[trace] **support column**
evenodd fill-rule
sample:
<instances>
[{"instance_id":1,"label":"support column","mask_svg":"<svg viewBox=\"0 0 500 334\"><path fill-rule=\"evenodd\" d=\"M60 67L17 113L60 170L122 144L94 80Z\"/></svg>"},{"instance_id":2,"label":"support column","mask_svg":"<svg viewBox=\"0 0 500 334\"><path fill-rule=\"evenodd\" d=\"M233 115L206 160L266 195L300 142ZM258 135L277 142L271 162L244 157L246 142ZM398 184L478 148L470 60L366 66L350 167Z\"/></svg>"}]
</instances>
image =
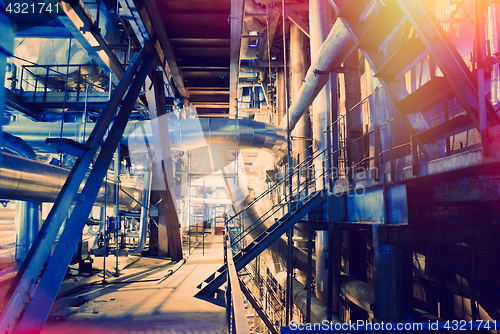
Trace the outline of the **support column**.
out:
<instances>
[{"instance_id":1,"label":"support column","mask_svg":"<svg viewBox=\"0 0 500 334\"><path fill-rule=\"evenodd\" d=\"M155 156L158 174L157 174L160 187L159 191L161 202L159 206L159 229L158 238L160 250L163 243L168 240L168 249L170 256L173 261L178 261L183 258L182 247L182 242L180 234L180 226L175 204L175 197L173 177L172 162L170 151L170 142L168 132L168 125L163 76L163 71L156 71L154 75L155 110L150 110L152 118L156 116L156 121L153 125L153 136L155 143L159 143L155 149ZM160 228L164 224L165 228ZM166 235L161 234L166 231Z\"/></svg>"},{"instance_id":2,"label":"support column","mask_svg":"<svg viewBox=\"0 0 500 334\"><path fill-rule=\"evenodd\" d=\"M375 304L374 317L377 322L393 323L402 322L413 322L413 283L412 260L412 253L402 249L400 245L379 244L379 234L384 232L384 226L376 227L373 228L374 248L374 284Z\"/></svg>"},{"instance_id":3,"label":"support column","mask_svg":"<svg viewBox=\"0 0 500 334\"><path fill-rule=\"evenodd\" d=\"M311 59L315 59L319 53L319 49L331 30L333 13L332 8L327 0L310 0L309 5L310 41ZM323 132L331 122L330 115L330 85L326 84L322 89L312 104L312 114L313 150L317 149L323 150L329 145L329 139L327 134ZM327 303L326 291L327 277L326 253L328 240L328 232L324 231L318 231L316 238L316 262L317 296L323 303ZM316 186L317 190L324 188L324 179L317 177L325 172L326 167L324 163L326 155L320 155L314 162L317 181ZM327 74L318 74L321 75L329 75Z\"/></svg>"},{"instance_id":4,"label":"support column","mask_svg":"<svg viewBox=\"0 0 500 334\"><path fill-rule=\"evenodd\" d=\"M310 40L311 59L316 59L319 53L321 46L331 30L333 22L333 13L332 8L328 0L311 0L309 4ZM331 122L330 109L330 85L326 84L322 89L312 104L312 127L314 144L312 148L316 149L323 150L329 145L329 138L326 132L323 132ZM326 154L319 157L314 161L317 180L316 183L317 190L324 188L324 178L317 178L328 168L326 165ZM329 75L328 74L317 74L319 75Z\"/></svg>"},{"instance_id":5,"label":"support column","mask_svg":"<svg viewBox=\"0 0 500 334\"><path fill-rule=\"evenodd\" d=\"M16 245L15 257L17 263L22 263L26 257L39 231L41 219L41 213L40 204L34 202L18 201L16 202L15 217Z\"/></svg>"},{"instance_id":6,"label":"support column","mask_svg":"<svg viewBox=\"0 0 500 334\"><path fill-rule=\"evenodd\" d=\"M277 73L276 91L277 99L277 115L275 125L278 126L280 125L284 117L286 112L285 101L285 94L284 73L284 69L282 68L278 68Z\"/></svg>"},{"instance_id":7,"label":"support column","mask_svg":"<svg viewBox=\"0 0 500 334\"><path fill-rule=\"evenodd\" d=\"M290 26L290 57L291 79L291 97L292 101L296 98L306 74L307 66L307 54L305 51L307 42L305 34L294 24ZM311 143L311 128L309 112L305 112L300 119L292 132L293 154L296 159L298 164L307 157L306 149ZM297 237L306 240L307 236L307 223L298 223L295 233ZM306 272L299 270L297 273L297 278L302 284L306 285ZM305 241L296 240L294 243L296 247L304 249L307 245ZM306 175L305 167L301 172L298 182L304 182L304 175Z\"/></svg>"},{"instance_id":8,"label":"support column","mask_svg":"<svg viewBox=\"0 0 500 334\"><path fill-rule=\"evenodd\" d=\"M290 57L291 79L291 100L298 98L298 93L302 85L308 67L306 48L307 50L307 40L305 35L296 24L290 25ZM311 125L309 112L306 111L299 120L292 132L293 139L293 149L295 158L300 153L300 160L296 162L299 163L306 158L305 150L311 143Z\"/></svg>"}]
</instances>

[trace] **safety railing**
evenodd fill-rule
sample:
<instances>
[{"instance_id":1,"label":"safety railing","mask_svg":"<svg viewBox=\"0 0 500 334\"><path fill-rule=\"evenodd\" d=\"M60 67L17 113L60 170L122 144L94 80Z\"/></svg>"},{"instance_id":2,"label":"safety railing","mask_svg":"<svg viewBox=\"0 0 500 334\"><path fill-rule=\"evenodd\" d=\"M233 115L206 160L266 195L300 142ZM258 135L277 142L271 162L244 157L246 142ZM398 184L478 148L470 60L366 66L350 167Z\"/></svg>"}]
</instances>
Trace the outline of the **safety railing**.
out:
<instances>
[{"instance_id":1,"label":"safety railing","mask_svg":"<svg viewBox=\"0 0 500 334\"><path fill-rule=\"evenodd\" d=\"M108 75L100 73L93 73L95 68L92 64L86 65L77 64L61 65L44 65L32 64L30 65L22 65L22 68L19 81L20 85L19 87L21 100L26 92L34 92L43 93L40 98L37 95L37 100L32 102L46 102L48 92L74 92L76 95L76 101L84 101L88 93L97 92L109 92L109 79ZM71 73L69 76L66 72Z\"/></svg>"},{"instance_id":2,"label":"safety railing","mask_svg":"<svg viewBox=\"0 0 500 334\"><path fill-rule=\"evenodd\" d=\"M258 295L254 297L261 301L261 305L263 310L271 321L275 326L277 330L285 316L285 309L284 300L280 297L278 293L260 273L255 264L252 260L242 271L241 276L249 278L244 283L247 287L251 284L258 288L251 291L257 291Z\"/></svg>"},{"instance_id":3,"label":"safety railing","mask_svg":"<svg viewBox=\"0 0 500 334\"><path fill-rule=\"evenodd\" d=\"M225 251L225 261L227 269L227 281L228 283L226 291L226 309L227 333L236 334L250 334L249 326L245 309L243 294L240 287L240 281L235 266L228 234L226 234Z\"/></svg>"},{"instance_id":4,"label":"safety railing","mask_svg":"<svg viewBox=\"0 0 500 334\"><path fill-rule=\"evenodd\" d=\"M315 152L298 164L270 187L241 209L226 222L231 225L232 221L238 219L244 222L244 216L250 208L254 208L265 198L274 191L283 187L283 195L278 198L276 203L263 213L261 213L259 218L244 228L243 223L241 226L241 231L240 235L234 235L234 233L228 233L231 237L231 246L235 251L245 247L244 240L248 237L262 225L272 218L278 218L277 215L283 216L288 212L289 208L287 204L291 202L290 206L293 211L296 206L297 201L306 201L312 194L310 187L315 185L317 181L324 178L329 175L329 171L325 170L320 174L306 172L306 177L301 178L302 170L308 169L309 171L315 159L321 159L327 153L327 149L320 150L318 148Z\"/></svg>"}]
</instances>

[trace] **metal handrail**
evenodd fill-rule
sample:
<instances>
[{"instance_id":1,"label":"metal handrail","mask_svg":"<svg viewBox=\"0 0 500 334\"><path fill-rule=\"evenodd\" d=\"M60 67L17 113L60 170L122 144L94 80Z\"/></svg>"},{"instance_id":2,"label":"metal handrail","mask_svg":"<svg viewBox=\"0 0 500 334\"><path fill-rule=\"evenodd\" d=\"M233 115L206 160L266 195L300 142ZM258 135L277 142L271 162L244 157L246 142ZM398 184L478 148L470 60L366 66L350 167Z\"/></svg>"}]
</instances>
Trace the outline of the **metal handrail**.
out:
<instances>
[{"instance_id":1,"label":"metal handrail","mask_svg":"<svg viewBox=\"0 0 500 334\"><path fill-rule=\"evenodd\" d=\"M226 297L227 321L228 333L250 334L250 330L243 300L243 294L241 290L239 280L234 262L229 238L226 236L225 249L226 247L227 275L228 289ZM231 319L231 314L232 316L232 322Z\"/></svg>"},{"instance_id":2,"label":"metal handrail","mask_svg":"<svg viewBox=\"0 0 500 334\"><path fill-rule=\"evenodd\" d=\"M326 147L325 149L315 155L319 150L318 148L313 154L296 166L288 173L284 175L282 179L277 182L272 186L258 196L228 219L228 223L248 209L249 207L253 205L268 194L286 181L290 175L294 175L297 169L301 169L303 165L305 165L308 161L313 160L319 157L319 156L327 151Z\"/></svg>"},{"instance_id":3,"label":"metal handrail","mask_svg":"<svg viewBox=\"0 0 500 334\"><path fill-rule=\"evenodd\" d=\"M288 201L286 197L285 197L267 211L258 220L251 224L248 228L244 229L240 235L237 240L233 240L232 245L234 245L238 243L280 210L281 210ZM228 223L236 217L240 215L259 200L285 182L286 182L290 175L294 176L294 173L300 171L301 168L296 167L300 167L309 161L312 161L328 150L324 149L316 155L313 155L309 157L300 164L295 167L289 174L287 174L279 181L265 191L254 200L229 219ZM319 178L316 178L311 180L308 178L303 182L299 182L296 188L292 189L292 196L294 192L300 193L300 188L302 184L310 184ZM271 212L272 212L269 216L265 216ZM324 173L317 177L325 175Z\"/></svg>"},{"instance_id":4,"label":"metal handrail","mask_svg":"<svg viewBox=\"0 0 500 334\"><path fill-rule=\"evenodd\" d=\"M82 67L88 66L91 67L91 65L77 65L79 64L73 65L69 64L53 65L43 65L35 64L27 60L15 56L13 57L26 62L32 63L29 65L21 65L23 71L25 70L35 77L39 77L27 68L43 68L47 70L47 72L53 72L58 75L65 76L67 74L57 71L49 67L78 67L80 72ZM76 82L83 83L90 85L94 88L103 89L103 87L97 85L91 82L86 80L79 77L75 77L70 75L67 75L69 79L70 78L75 80ZM104 74L103 77L109 77Z\"/></svg>"},{"instance_id":5,"label":"metal handrail","mask_svg":"<svg viewBox=\"0 0 500 334\"><path fill-rule=\"evenodd\" d=\"M263 224L276 213L283 209L289 201L289 199L285 197L267 211L257 220L251 224L248 228L244 229L236 239L232 241L231 246L237 245L237 244ZM325 171L317 176L306 179L304 182L300 182L296 187L292 189L292 196L294 196L293 193L296 192L295 196L299 196L300 190L301 185L305 183L307 185L311 184L325 176L329 174L328 170ZM302 199L305 200L314 194L307 194L309 195ZM272 211L272 212L269 216L265 217L265 216ZM296 207L291 211L294 211L298 208ZM285 177L282 179L286 180L287 178Z\"/></svg>"}]
</instances>

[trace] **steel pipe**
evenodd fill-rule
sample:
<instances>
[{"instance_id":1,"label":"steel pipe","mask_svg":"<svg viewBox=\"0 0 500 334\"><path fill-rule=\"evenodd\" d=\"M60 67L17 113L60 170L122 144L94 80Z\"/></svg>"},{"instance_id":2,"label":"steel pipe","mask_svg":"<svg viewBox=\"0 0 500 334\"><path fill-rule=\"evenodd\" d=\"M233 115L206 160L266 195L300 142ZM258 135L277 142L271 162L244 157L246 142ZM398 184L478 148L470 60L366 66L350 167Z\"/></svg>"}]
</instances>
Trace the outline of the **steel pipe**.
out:
<instances>
[{"instance_id":1,"label":"steel pipe","mask_svg":"<svg viewBox=\"0 0 500 334\"><path fill-rule=\"evenodd\" d=\"M150 168L147 168L144 174L144 179L143 200L141 209L140 220L140 229L139 242L136 248L132 250L127 252L130 255L140 255L144 247L146 242L149 213L150 197L150 190L152 175ZM146 166L149 167L149 160Z\"/></svg>"},{"instance_id":2,"label":"steel pipe","mask_svg":"<svg viewBox=\"0 0 500 334\"><path fill-rule=\"evenodd\" d=\"M350 275L342 274L340 281L340 292L347 298L352 302L368 312L373 313L374 297L374 287L367 283L356 279Z\"/></svg>"},{"instance_id":3,"label":"steel pipe","mask_svg":"<svg viewBox=\"0 0 500 334\"><path fill-rule=\"evenodd\" d=\"M326 39L319 50L317 56L310 66L305 79L298 93L298 97L294 99L289 110L290 116L290 128L293 129L302 115L311 104L323 87L329 81L329 72L338 68L351 52L355 49L356 45L345 26L340 20L336 20L334 25ZM280 123L281 128L286 128L286 117Z\"/></svg>"},{"instance_id":4,"label":"steel pipe","mask_svg":"<svg viewBox=\"0 0 500 334\"><path fill-rule=\"evenodd\" d=\"M12 200L24 200L38 202L54 202L56 199L70 171L66 169L38 162L6 153L2 153L2 165L0 168L0 198ZM133 187L121 186L122 190L119 197L120 209L128 211L139 211L142 198L142 191ZM95 204L103 205L104 201L104 185L102 185ZM108 182L108 191L112 191L113 183ZM112 197L108 197L108 205L112 205L113 201ZM84 184L83 182L79 190L83 189Z\"/></svg>"},{"instance_id":5,"label":"steel pipe","mask_svg":"<svg viewBox=\"0 0 500 334\"><path fill-rule=\"evenodd\" d=\"M15 225L16 240L15 257L17 263L22 263L26 257L40 229L41 217L40 203L28 201L18 201L16 204L15 215L14 219ZM38 157L32 148L20 138L4 132L2 134L3 138L4 150L7 150L17 155L34 161L38 161Z\"/></svg>"},{"instance_id":6,"label":"steel pipe","mask_svg":"<svg viewBox=\"0 0 500 334\"><path fill-rule=\"evenodd\" d=\"M279 154L285 153L286 145L286 133L282 128L269 124L246 119L223 119L219 118L189 119L169 119L165 116L152 120L161 126L165 120L168 125L171 149L184 151L204 147L208 144L222 144L231 147L264 149ZM4 131L20 137L39 152L57 152L57 148L48 146L44 141L48 138L59 138L61 134L60 122L44 122L42 127L38 122L13 122L3 127ZM151 121L129 121L127 125L122 140L122 144L129 145L130 150L147 150L146 139L152 150L153 140ZM65 123L62 137L79 142L83 142L87 140L84 136L84 123ZM86 123L85 137L91 133L95 123Z\"/></svg>"}]
</instances>

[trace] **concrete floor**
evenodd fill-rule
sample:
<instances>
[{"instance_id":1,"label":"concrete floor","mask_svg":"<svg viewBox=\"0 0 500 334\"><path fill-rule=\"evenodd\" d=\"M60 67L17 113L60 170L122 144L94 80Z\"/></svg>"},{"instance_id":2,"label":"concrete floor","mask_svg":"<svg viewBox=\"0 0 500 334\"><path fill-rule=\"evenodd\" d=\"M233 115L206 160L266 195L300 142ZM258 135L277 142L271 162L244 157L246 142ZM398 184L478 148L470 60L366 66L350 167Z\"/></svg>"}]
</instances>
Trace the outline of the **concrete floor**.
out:
<instances>
[{"instance_id":1,"label":"concrete floor","mask_svg":"<svg viewBox=\"0 0 500 334\"><path fill-rule=\"evenodd\" d=\"M223 236L208 235L205 241L205 251L203 256L201 245L196 249L182 266L163 259L151 258L141 258L120 271L120 277L107 277L107 284L102 284L102 275L80 280L80 287L78 291L64 296L56 301L42 333L83 333L87 334L100 333L131 333L206 334L225 333L225 310L222 296L210 301L199 299L193 296L199 291L196 286L217 269L223 262ZM109 256L106 265L114 267L114 256ZM173 275L168 276L171 270L176 270ZM70 287L66 282L66 287L62 287L61 291ZM132 262L129 257L128 262Z\"/></svg>"}]
</instances>

